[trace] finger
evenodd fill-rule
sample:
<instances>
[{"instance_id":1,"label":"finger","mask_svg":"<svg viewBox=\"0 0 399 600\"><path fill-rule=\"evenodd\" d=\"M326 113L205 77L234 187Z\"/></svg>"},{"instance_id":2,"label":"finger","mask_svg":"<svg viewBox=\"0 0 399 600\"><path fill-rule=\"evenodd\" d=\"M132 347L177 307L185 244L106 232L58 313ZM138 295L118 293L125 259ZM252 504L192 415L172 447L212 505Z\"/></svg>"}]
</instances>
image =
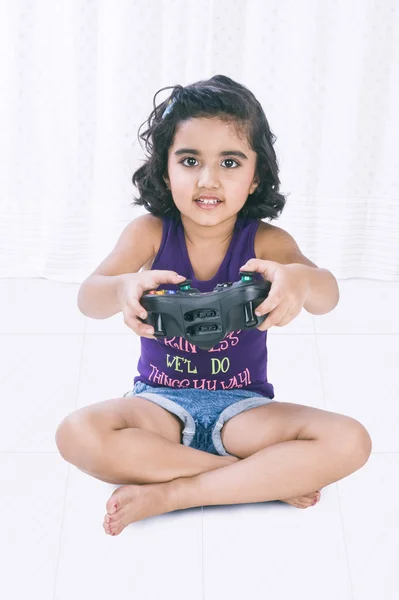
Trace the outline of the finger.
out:
<instances>
[{"instance_id":1,"label":"finger","mask_svg":"<svg viewBox=\"0 0 399 600\"><path fill-rule=\"evenodd\" d=\"M151 325L141 322L138 317L126 311L124 311L123 315L125 324L130 328L138 335L144 337L151 337L154 333L154 329Z\"/></svg>"},{"instance_id":2,"label":"finger","mask_svg":"<svg viewBox=\"0 0 399 600\"><path fill-rule=\"evenodd\" d=\"M152 336L154 333L154 328L152 325L146 324L141 324L140 327L140 335L146 337Z\"/></svg>"},{"instance_id":3,"label":"finger","mask_svg":"<svg viewBox=\"0 0 399 600\"><path fill-rule=\"evenodd\" d=\"M293 310L292 307L287 309L287 310L283 315L283 311L279 312L279 311L275 314L273 313L272 317L272 321L268 324L268 317L262 324L262 326L266 324L266 328L269 329L274 326L282 327L288 324L298 316L301 311L301 307L299 310Z\"/></svg>"},{"instance_id":4,"label":"finger","mask_svg":"<svg viewBox=\"0 0 399 600\"><path fill-rule=\"evenodd\" d=\"M127 307L130 312L135 315L142 319L143 319L147 318L148 314L145 308L141 305L139 301L134 298L133 298L127 303Z\"/></svg>"},{"instance_id":5,"label":"finger","mask_svg":"<svg viewBox=\"0 0 399 600\"><path fill-rule=\"evenodd\" d=\"M175 281L181 281L186 279L186 277L182 275L181 275L174 271L160 271L161 275L161 278L162 282L166 283Z\"/></svg>"},{"instance_id":6,"label":"finger","mask_svg":"<svg viewBox=\"0 0 399 600\"><path fill-rule=\"evenodd\" d=\"M299 315L301 311L301 309L295 311L289 310L286 313L280 320L276 325L277 326L282 327L286 325Z\"/></svg>"},{"instance_id":7,"label":"finger","mask_svg":"<svg viewBox=\"0 0 399 600\"><path fill-rule=\"evenodd\" d=\"M147 323L142 323L141 319L145 319L149 316L147 311L142 306L139 302L134 302L137 306L135 313L138 313L138 317L136 319L139 325L139 330L137 333L141 336L153 339L158 339L154 335L154 327Z\"/></svg>"},{"instance_id":8,"label":"finger","mask_svg":"<svg viewBox=\"0 0 399 600\"><path fill-rule=\"evenodd\" d=\"M251 271L260 273L266 280L272 281L275 272L277 268L282 265L274 261L265 260L253 258L240 268L240 271Z\"/></svg>"},{"instance_id":9,"label":"finger","mask_svg":"<svg viewBox=\"0 0 399 600\"><path fill-rule=\"evenodd\" d=\"M269 329L274 326L278 325L288 312L290 308L285 304L283 305L279 305L278 309L271 311L266 319L258 328L259 330L263 331Z\"/></svg>"},{"instance_id":10,"label":"finger","mask_svg":"<svg viewBox=\"0 0 399 600\"><path fill-rule=\"evenodd\" d=\"M146 285L146 289L152 289L157 287L162 284L172 283L176 283L184 281L186 277L177 273L178 272L167 270L156 270L154 271L148 271L148 288Z\"/></svg>"},{"instance_id":11,"label":"finger","mask_svg":"<svg viewBox=\"0 0 399 600\"><path fill-rule=\"evenodd\" d=\"M282 286L274 283L271 288L269 293L266 299L256 308L255 313L259 316L264 314L269 313L277 307L282 301L284 297L284 292Z\"/></svg>"}]
</instances>

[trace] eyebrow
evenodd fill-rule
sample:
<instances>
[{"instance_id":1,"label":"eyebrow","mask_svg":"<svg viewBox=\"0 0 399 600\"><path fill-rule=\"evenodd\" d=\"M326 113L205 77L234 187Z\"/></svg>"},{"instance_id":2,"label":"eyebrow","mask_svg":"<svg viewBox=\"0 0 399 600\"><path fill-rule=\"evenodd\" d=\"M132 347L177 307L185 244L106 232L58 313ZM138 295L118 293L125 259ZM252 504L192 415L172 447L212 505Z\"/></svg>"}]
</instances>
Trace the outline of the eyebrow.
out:
<instances>
[{"instance_id":1,"label":"eyebrow","mask_svg":"<svg viewBox=\"0 0 399 600\"><path fill-rule=\"evenodd\" d=\"M201 156L201 152L195 149L189 148L180 148L174 152L174 155L178 156L184 154L192 154L197 156ZM220 156L224 156L231 155L247 160L248 158L243 152L236 150L226 150L221 152L220 151Z\"/></svg>"}]
</instances>

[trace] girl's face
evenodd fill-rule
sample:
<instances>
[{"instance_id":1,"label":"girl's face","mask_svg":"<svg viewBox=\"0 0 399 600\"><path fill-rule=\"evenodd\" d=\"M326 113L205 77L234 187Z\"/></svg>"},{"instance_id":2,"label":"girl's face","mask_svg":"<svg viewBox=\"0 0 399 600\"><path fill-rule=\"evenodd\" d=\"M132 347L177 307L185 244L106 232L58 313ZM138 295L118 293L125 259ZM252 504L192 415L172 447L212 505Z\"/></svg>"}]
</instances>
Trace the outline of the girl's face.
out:
<instances>
[{"instance_id":1,"label":"girl's face","mask_svg":"<svg viewBox=\"0 0 399 600\"><path fill-rule=\"evenodd\" d=\"M181 123L178 127L174 141L168 152L168 176L164 176L165 182L171 191L174 202L181 214L199 223L217 223L237 214L245 203L249 194L253 193L259 183L255 175L257 154L250 148L244 135L239 136L233 125L214 118L194 118ZM207 210L200 208L194 200L202 194L214 195L223 201L215 209Z\"/></svg>"}]
</instances>

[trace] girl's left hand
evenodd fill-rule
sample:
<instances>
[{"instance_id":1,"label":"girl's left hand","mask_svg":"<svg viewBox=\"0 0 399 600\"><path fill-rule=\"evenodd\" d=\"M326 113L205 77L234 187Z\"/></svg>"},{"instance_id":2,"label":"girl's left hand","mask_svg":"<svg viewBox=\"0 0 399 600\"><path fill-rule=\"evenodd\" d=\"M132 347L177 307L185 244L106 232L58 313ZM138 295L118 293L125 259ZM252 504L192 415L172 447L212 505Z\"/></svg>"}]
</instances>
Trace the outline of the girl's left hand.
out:
<instances>
[{"instance_id":1,"label":"girl's left hand","mask_svg":"<svg viewBox=\"0 0 399 600\"><path fill-rule=\"evenodd\" d=\"M260 316L269 313L267 318L257 329L263 331L268 329L273 326L277 326L281 327L286 325L290 322L300 313L305 302L309 291L309 280L307 274L307 266L300 264L287 264L285 265L272 261L253 258L240 268L241 271L252 271L259 272L264 278L272 283L268 297L258 306L255 312L260 312Z\"/></svg>"}]
</instances>

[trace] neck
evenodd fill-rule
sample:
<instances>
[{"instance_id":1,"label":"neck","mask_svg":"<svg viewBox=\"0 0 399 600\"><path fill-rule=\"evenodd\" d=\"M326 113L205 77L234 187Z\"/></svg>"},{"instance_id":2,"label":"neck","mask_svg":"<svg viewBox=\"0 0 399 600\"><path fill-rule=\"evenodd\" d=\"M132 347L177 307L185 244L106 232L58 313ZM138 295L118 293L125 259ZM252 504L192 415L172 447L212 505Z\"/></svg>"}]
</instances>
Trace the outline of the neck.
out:
<instances>
[{"instance_id":1,"label":"neck","mask_svg":"<svg viewBox=\"0 0 399 600\"><path fill-rule=\"evenodd\" d=\"M233 217L215 225L200 225L192 220L181 214L181 219L186 239L192 246L205 248L229 242L233 236L235 226L237 219L236 215Z\"/></svg>"}]
</instances>

